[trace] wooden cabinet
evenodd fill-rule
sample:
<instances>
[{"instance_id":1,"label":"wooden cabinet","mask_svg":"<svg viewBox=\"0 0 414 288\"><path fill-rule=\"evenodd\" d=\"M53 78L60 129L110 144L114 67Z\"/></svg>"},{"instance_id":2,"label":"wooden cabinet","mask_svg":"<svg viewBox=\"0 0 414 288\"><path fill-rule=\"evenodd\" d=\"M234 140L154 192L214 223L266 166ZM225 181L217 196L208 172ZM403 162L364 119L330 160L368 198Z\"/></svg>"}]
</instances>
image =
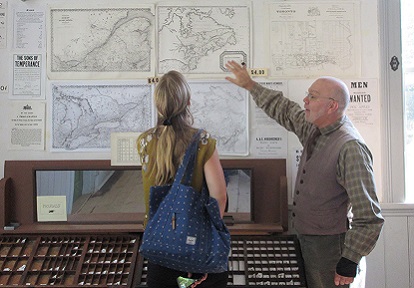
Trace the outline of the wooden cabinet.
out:
<instances>
[{"instance_id":1,"label":"wooden cabinet","mask_svg":"<svg viewBox=\"0 0 414 288\"><path fill-rule=\"evenodd\" d=\"M115 234L109 235L56 235L46 234L44 235L24 235L2 236L0 240L0 286L11 287L38 287L53 286L60 287L97 286L106 287L112 285L122 287L132 287L137 258L140 235Z\"/></svg>"},{"instance_id":2,"label":"wooden cabinet","mask_svg":"<svg viewBox=\"0 0 414 288\"><path fill-rule=\"evenodd\" d=\"M140 256L138 251L143 231L143 213L124 213L120 211L105 213L79 214L70 215L66 221L38 222L36 202L36 171L52 170L63 171L94 170L98 171L113 170L140 170L136 167L112 167L108 160L70 160L44 161L5 161L5 176L0 183L0 287L121 287L146 287L147 261ZM223 169L249 170L250 183L249 208L247 213L226 213L225 219L232 236L232 245L230 257L228 287L290 287L305 288L306 284L298 241L295 235L289 235L288 228L286 164L284 159L255 159L233 160L222 160Z\"/></svg>"}]
</instances>

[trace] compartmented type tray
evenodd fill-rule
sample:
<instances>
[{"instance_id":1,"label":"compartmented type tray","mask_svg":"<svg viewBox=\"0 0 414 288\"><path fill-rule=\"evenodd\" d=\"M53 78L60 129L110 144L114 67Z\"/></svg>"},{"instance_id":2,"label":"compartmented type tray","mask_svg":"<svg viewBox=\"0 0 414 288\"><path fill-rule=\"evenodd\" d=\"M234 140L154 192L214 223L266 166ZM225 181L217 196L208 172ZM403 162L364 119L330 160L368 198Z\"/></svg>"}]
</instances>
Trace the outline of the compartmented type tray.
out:
<instances>
[{"instance_id":1,"label":"compartmented type tray","mask_svg":"<svg viewBox=\"0 0 414 288\"><path fill-rule=\"evenodd\" d=\"M130 271L135 271L136 259L140 237L128 235L109 235L100 236L82 235L74 236L70 235L64 236L0 236L0 286L9 287L22 286L26 287L41 286L58 286L63 287L92 286L96 287L119 286L132 287L133 275Z\"/></svg>"},{"instance_id":2,"label":"compartmented type tray","mask_svg":"<svg viewBox=\"0 0 414 288\"><path fill-rule=\"evenodd\" d=\"M306 288L306 283L300 249L296 236L292 235L277 235L273 236L232 236L231 253L229 259L229 272L228 287L259 287L263 286L276 287L289 287ZM140 283L137 287L146 287L147 267L147 261L141 259L138 271L142 271Z\"/></svg>"}]
</instances>

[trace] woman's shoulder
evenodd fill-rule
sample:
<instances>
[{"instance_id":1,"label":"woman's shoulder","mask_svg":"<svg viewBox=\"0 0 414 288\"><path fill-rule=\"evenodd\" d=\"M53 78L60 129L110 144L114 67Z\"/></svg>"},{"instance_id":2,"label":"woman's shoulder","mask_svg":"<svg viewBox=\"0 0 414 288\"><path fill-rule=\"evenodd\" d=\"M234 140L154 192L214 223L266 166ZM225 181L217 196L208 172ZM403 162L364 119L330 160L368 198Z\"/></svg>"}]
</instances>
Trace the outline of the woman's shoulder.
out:
<instances>
[{"instance_id":1,"label":"woman's shoulder","mask_svg":"<svg viewBox=\"0 0 414 288\"><path fill-rule=\"evenodd\" d=\"M208 131L204 130L202 130L200 134L199 145L198 144L199 152L204 153L211 154L214 150L216 146L216 139L212 137L212 136Z\"/></svg>"},{"instance_id":2,"label":"woman's shoulder","mask_svg":"<svg viewBox=\"0 0 414 288\"><path fill-rule=\"evenodd\" d=\"M201 145L207 145L213 143L215 143L216 140L214 139L208 131L201 129L199 141Z\"/></svg>"},{"instance_id":3,"label":"woman's shoulder","mask_svg":"<svg viewBox=\"0 0 414 288\"><path fill-rule=\"evenodd\" d=\"M154 129L150 129L146 131L141 133L138 137L137 141L137 145L140 151L138 152L142 153L145 147L146 148L152 141L152 140L156 138L155 135L155 131Z\"/></svg>"},{"instance_id":4,"label":"woman's shoulder","mask_svg":"<svg viewBox=\"0 0 414 288\"><path fill-rule=\"evenodd\" d=\"M197 158L200 164L204 165L208 159L212 156L216 148L216 139L212 137L210 133L209 132L205 130L201 130L198 147L198 151Z\"/></svg>"}]
</instances>

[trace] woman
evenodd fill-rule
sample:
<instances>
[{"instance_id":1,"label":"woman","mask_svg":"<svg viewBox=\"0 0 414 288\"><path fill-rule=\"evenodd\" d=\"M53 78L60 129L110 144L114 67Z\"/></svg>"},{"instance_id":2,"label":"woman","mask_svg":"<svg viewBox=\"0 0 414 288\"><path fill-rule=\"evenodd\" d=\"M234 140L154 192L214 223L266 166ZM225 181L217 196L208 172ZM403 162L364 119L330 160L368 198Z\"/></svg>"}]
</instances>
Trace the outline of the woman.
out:
<instances>
[{"instance_id":1,"label":"woman","mask_svg":"<svg viewBox=\"0 0 414 288\"><path fill-rule=\"evenodd\" d=\"M175 71L170 71L161 77L155 88L154 97L158 115L157 125L141 134L137 142L138 149L141 159L146 208L147 215L149 210L149 191L151 186L159 186L168 184L173 182L178 167L193 136L199 130L193 127L193 118L189 109L191 95L189 86L183 75ZM222 168L216 147L216 140L210 137L209 133L203 130L198 145L198 152L191 185L198 191L201 191L204 178L210 195L218 201L221 217L223 216L227 199L225 181ZM148 264L147 284L149 288L177 287L177 278L181 276L199 280L197 287L212 287L217 288L226 287L227 279L227 272L208 274L206 280L203 274L195 274L191 275L185 271L178 271L152 263Z\"/></svg>"}]
</instances>

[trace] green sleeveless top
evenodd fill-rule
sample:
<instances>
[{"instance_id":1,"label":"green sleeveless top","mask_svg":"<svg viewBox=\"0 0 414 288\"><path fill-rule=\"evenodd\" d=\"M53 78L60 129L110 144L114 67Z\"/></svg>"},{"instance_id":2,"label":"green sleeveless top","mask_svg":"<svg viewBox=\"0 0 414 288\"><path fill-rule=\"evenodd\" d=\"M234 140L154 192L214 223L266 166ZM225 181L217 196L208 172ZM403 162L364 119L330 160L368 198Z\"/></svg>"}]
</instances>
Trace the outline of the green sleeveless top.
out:
<instances>
[{"instance_id":1,"label":"green sleeveless top","mask_svg":"<svg viewBox=\"0 0 414 288\"><path fill-rule=\"evenodd\" d=\"M142 177L144 193L144 198L146 209L146 219L149 209L149 195L150 187L155 185L155 177L149 173L147 167L149 162L153 161L156 156L155 148L158 138L153 134L148 134L146 137L137 142L138 151L142 164ZM216 140L210 137L210 134L205 131L203 131L200 136L200 140L198 146L198 152L193 174L192 185L197 191L201 191L204 178L204 174L203 169L204 165L210 158L213 154L216 146Z\"/></svg>"}]
</instances>

